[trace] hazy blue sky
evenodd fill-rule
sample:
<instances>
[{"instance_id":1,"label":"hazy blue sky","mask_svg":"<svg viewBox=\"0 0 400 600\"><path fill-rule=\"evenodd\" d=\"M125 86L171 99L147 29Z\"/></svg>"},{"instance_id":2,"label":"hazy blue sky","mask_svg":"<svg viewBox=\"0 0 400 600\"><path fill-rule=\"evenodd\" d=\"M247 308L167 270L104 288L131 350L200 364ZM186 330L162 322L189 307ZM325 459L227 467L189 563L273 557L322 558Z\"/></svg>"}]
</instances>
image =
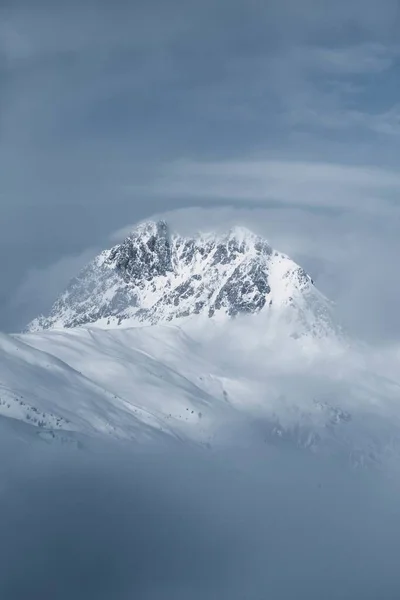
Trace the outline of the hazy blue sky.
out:
<instances>
[{"instance_id":1,"label":"hazy blue sky","mask_svg":"<svg viewBox=\"0 0 400 600\"><path fill-rule=\"evenodd\" d=\"M108 245L113 232L151 214L191 207L201 208L177 213L171 217L196 225L199 219L209 229L217 219L253 223L275 243L309 268L321 288L339 303L343 318L361 334L386 339L400 334L398 266L400 221L399 194L400 78L399 9L398 0L286 0L217 2L182 0L134 2L91 2L83 0L66 2L0 0L0 250L0 329L17 330L39 311L45 310L72 274L98 249ZM216 213L208 209L225 205Z\"/></svg>"}]
</instances>

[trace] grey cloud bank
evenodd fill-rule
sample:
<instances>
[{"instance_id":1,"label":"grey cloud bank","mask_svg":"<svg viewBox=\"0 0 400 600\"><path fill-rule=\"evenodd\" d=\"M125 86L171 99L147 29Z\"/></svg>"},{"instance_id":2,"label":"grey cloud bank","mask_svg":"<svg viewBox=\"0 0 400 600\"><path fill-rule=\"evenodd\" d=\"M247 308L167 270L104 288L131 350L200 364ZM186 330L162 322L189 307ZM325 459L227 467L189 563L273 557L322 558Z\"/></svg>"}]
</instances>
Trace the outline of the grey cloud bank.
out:
<instances>
[{"instance_id":1,"label":"grey cloud bank","mask_svg":"<svg viewBox=\"0 0 400 600\"><path fill-rule=\"evenodd\" d=\"M138 449L133 453L111 445L94 447L87 451L42 445L10 447L3 430L2 446L14 458L1 468L0 508L4 516L0 524L0 593L10 600L28 597L53 596L62 599L172 599L220 598L257 600L267 595L275 600L284 600L298 596L313 599L396 598L399 590L397 559L399 549L397 484L382 474L351 471L329 459L319 459L306 454L266 446L262 452L222 450L204 454L193 449Z\"/></svg>"}]
</instances>

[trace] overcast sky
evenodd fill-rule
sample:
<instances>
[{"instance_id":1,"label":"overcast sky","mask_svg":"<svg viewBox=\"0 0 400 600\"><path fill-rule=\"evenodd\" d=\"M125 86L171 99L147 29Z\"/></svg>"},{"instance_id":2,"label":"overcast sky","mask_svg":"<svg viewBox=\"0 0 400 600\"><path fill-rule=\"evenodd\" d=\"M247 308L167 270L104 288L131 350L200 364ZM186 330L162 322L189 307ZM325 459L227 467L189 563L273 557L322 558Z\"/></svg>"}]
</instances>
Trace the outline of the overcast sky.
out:
<instances>
[{"instance_id":1,"label":"overcast sky","mask_svg":"<svg viewBox=\"0 0 400 600\"><path fill-rule=\"evenodd\" d=\"M19 330L38 312L46 310L70 277L98 250L111 244L116 232L143 218L166 212L183 229L238 221L254 227L310 270L319 287L338 303L341 318L361 336L388 341L400 335L398 256L400 252L400 162L399 37L400 16L398 0L288 0L212 2L208 0L164 0L97 2L71 0L67 2L0 0L0 277L0 330Z\"/></svg>"}]
</instances>

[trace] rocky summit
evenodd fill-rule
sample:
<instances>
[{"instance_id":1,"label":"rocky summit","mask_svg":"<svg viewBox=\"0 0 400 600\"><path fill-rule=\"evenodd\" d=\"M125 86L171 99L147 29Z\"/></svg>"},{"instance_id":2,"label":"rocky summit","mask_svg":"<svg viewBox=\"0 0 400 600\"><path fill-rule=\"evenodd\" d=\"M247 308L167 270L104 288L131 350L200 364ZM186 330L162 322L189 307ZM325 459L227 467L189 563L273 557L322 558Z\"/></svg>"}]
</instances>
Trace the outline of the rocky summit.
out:
<instances>
[{"instance_id":1,"label":"rocky summit","mask_svg":"<svg viewBox=\"0 0 400 600\"><path fill-rule=\"evenodd\" d=\"M75 277L54 304L48 316L40 316L28 325L28 332L58 327L69 328L94 323L105 327L125 324L154 324L201 314L211 318L228 317L264 311L276 312L285 309L293 310L313 328L316 321L320 330L322 321L328 323L328 303L315 287L311 278L303 269L285 255L274 250L265 239L242 227L236 227L224 234L212 233L186 237L171 232L165 221L140 223L123 242L101 253Z\"/></svg>"}]
</instances>

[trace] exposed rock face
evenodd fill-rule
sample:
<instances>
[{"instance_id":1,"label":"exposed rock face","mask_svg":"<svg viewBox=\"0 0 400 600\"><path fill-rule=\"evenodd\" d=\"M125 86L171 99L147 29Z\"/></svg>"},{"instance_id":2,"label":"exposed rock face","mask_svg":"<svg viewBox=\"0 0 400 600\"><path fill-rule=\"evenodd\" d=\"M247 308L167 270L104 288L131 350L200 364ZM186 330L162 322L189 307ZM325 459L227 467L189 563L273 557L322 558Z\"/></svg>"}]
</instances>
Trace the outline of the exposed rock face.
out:
<instances>
[{"instance_id":1,"label":"exposed rock face","mask_svg":"<svg viewBox=\"0 0 400 600\"><path fill-rule=\"evenodd\" d=\"M49 315L36 318L27 328L31 331L59 327L74 327L100 321L103 326L120 324L129 319L139 323L152 324L203 313L213 318L224 315L233 317L245 313L254 313L274 307L296 307L300 313L310 309L326 316L324 300L305 271L284 255L273 250L265 240L243 228L235 228L224 235L209 234L188 238L170 233L166 221L142 223L120 244L99 254L72 282L55 303Z\"/></svg>"}]
</instances>

